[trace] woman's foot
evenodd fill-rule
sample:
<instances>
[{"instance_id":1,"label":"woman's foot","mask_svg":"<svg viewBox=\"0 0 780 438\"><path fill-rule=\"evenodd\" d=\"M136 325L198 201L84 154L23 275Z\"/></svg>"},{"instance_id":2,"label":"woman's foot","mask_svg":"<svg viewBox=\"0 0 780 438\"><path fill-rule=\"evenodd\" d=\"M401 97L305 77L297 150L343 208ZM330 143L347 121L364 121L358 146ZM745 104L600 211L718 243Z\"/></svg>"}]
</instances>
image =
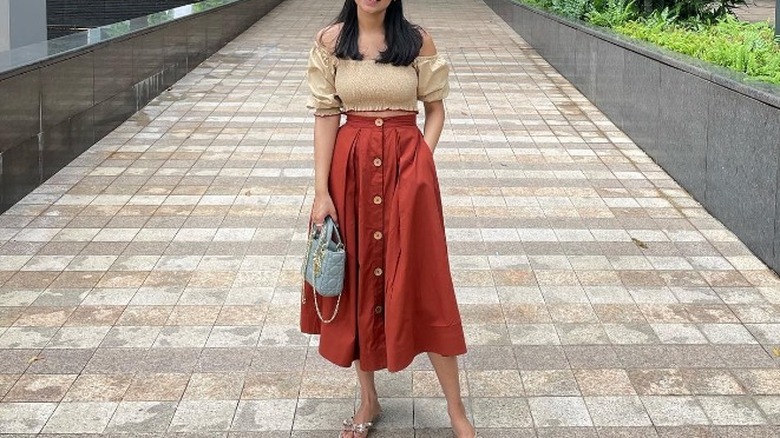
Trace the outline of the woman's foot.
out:
<instances>
[{"instance_id":1,"label":"woman's foot","mask_svg":"<svg viewBox=\"0 0 780 438\"><path fill-rule=\"evenodd\" d=\"M381 407L377 399L371 400L362 400L355 414L352 418L352 426L357 429L361 424L364 425L375 422L381 413ZM344 431L340 434L341 438L366 438L368 434L368 427L364 427L362 430L358 430L346 432Z\"/></svg>"},{"instance_id":2,"label":"woman's foot","mask_svg":"<svg viewBox=\"0 0 780 438\"><path fill-rule=\"evenodd\" d=\"M448 407L448 412L453 430L454 433L457 438L475 438L476 430L467 417L465 407L462 403L458 406Z\"/></svg>"}]
</instances>

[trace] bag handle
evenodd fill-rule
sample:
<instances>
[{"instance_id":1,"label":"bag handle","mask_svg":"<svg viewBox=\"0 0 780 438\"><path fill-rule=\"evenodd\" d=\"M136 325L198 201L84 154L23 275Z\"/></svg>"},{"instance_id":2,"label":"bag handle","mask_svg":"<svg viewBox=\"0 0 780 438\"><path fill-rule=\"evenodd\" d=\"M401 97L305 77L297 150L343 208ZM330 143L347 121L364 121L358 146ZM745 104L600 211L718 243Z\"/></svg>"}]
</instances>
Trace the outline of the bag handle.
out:
<instances>
[{"instance_id":1,"label":"bag handle","mask_svg":"<svg viewBox=\"0 0 780 438\"><path fill-rule=\"evenodd\" d=\"M340 234L338 230L338 226L335 222L330 215L326 216L323 224L320 230L320 238L327 242L333 240L335 234L335 241L338 245L342 245L342 240Z\"/></svg>"},{"instance_id":2,"label":"bag handle","mask_svg":"<svg viewBox=\"0 0 780 438\"><path fill-rule=\"evenodd\" d=\"M340 234L337 229L337 225L330 215L326 216L323 224L321 227L315 226L312 227L312 239L320 239L322 243L332 241L335 233L336 243L339 247L343 246ZM316 288L312 285L314 303L316 312L321 322L327 324L333 322L338 314L340 305L341 297L344 294L339 294L333 314L330 319L325 319L322 314L320 308L317 298L317 293Z\"/></svg>"}]
</instances>

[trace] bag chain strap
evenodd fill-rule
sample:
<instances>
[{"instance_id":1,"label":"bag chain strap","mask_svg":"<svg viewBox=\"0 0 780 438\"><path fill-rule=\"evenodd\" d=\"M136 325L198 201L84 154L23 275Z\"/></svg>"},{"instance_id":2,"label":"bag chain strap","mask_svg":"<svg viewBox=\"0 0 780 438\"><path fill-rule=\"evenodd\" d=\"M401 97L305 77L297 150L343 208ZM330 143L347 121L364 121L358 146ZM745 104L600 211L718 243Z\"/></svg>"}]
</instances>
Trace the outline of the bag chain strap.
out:
<instances>
[{"instance_id":1,"label":"bag chain strap","mask_svg":"<svg viewBox=\"0 0 780 438\"><path fill-rule=\"evenodd\" d=\"M322 263L325 251L324 238L325 240L324 233L320 232L320 242L319 249L314 257L313 263L314 277L318 277L321 273ZM333 314L331 318L326 320L323 316L321 312L317 298L316 288L312 284L313 296L315 305L315 309L318 316L322 323L328 324L335 320L338 313L342 294L338 295L336 306ZM313 232L309 239L308 238L307 254L311 251L311 247L313 239ZM302 303L306 304L305 296L302 291ZM339 247L344 246L340 242Z\"/></svg>"}]
</instances>

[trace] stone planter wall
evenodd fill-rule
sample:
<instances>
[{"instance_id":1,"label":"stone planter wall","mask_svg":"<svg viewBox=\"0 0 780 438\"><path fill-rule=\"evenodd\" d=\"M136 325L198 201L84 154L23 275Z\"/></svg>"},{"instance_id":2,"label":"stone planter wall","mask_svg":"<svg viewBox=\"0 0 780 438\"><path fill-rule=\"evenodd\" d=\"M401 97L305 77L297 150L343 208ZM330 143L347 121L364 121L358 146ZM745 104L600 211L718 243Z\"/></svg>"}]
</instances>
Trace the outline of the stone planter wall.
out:
<instances>
[{"instance_id":1,"label":"stone planter wall","mask_svg":"<svg viewBox=\"0 0 780 438\"><path fill-rule=\"evenodd\" d=\"M489 6L665 170L712 214L731 230L760 258L776 272L780 272L780 118L780 87L752 83L740 75L628 39L583 23L570 21L524 5L515 4L510 0L485 0Z\"/></svg>"},{"instance_id":2,"label":"stone planter wall","mask_svg":"<svg viewBox=\"0 0 780 438\"><path fill-rule=\"evenodd\" d=\"M47 179L210 56L284 0L212 0L207 6L155 16L144 17L14 50L0 53L0 212L5 211Z\"/></svg>"}]
</instances>

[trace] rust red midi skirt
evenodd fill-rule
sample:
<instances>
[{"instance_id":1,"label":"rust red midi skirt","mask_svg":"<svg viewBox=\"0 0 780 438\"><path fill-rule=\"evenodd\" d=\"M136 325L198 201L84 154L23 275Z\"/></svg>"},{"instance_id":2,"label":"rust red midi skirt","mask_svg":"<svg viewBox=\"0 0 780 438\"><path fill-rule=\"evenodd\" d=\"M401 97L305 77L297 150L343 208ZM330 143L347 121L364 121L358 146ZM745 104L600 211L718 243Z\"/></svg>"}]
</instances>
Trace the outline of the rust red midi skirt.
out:
<instances>
[{"instance_id":1,"label":"rust red midi skirt","mask_svg":"<svg viewBox=\"0 0 780 438\"><path fill-rule=\"evenodd\" d=\"M449 266L440 193L432 153L416 124L416 114L383 118L350 116L338 130L329 178L329 190L336 209L339 228L347 254L345 281L338 314L331 324L322 324L316 314L311 287L304 282L301 315L301 328L304 333L320 334L319 351L322 356L335 364L346 367L359 359L361 369L398 371L406 368L419 353L432 351L449 357L467 352ZM336 299L317 296L323 316L329 319L336 305Z\"/></svg>"}]
</instances>

